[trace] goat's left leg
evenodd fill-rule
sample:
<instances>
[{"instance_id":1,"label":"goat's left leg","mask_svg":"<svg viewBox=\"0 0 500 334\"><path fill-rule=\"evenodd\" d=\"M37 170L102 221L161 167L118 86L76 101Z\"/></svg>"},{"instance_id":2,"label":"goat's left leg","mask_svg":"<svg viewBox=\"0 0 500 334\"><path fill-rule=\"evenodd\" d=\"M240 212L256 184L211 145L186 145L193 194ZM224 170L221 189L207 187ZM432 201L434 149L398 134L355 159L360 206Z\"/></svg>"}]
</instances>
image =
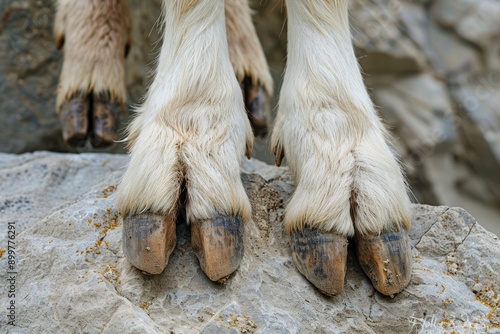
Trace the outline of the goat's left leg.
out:
<instances>
[{"instance_id":1,"label":"goat's left leg","mask_svg":"<svg viewBox=\"0 0 500 334\"><path fill-rule=\"evenodd\" d=\"M347 237L355 235L358 260L377 290L387 295L399 292L408 284L411 273L411 253L406 233L411 219L410 207L403 175L387 143L387 138L364 85L351 43L348 21L348 0L288 0L287 4L288 18L288 62L279 102L279 109L272 139L278 165L284 153L297 187L286 209L285 228L292 233L292 253L294 262L299 271L323 292L331 295L343 292L347 251Z\"/></svg>"},{"instance_id":2,"label":"goat's left leg","mask_svg":"<svg viewBox=\"0 0 500 334\"><path fill-rule=\"evenodd\" d=\"M175 245L175 222L183 186L186 192L186 217L191 226L193 247L204 272L213 281L221 280L236 270L243 255L243 223L250 219L250 205L240 178L240 163L245 154L250 155L253 143L252 130L245 110L241 91L229 59L224 14L224 0L164 0L164 37L155 78L144 101L129 129L130 151L130 161L118 190L118 209L124 216L123 245L126 256L135 267L152 274L160 274L167 265L169 255Z\"/></svg>"}]
</instances>

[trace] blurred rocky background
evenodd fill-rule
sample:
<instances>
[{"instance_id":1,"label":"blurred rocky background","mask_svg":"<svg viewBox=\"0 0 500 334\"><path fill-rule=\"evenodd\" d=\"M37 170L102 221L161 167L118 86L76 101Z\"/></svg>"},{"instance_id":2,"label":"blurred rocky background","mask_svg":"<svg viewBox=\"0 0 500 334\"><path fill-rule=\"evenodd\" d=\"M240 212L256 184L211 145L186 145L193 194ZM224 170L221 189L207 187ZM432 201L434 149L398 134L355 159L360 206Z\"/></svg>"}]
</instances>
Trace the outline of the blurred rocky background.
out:
<instances>
[{"instance_id":1,"label":"blurred rocky background","mask_svg":"<svg viewBox=\"0 0 500 334\"><path fill-rule=\"evenodd\" d=\"M351 22L354 45L372 97L382 116L394 135L394 145L401 156L416 202L462 206L474 215L483 226L500 235L500 0L351 0ZM62 61L62 53L56 50L52 35L52 24L55 6L53 0L0 0L0 151L16 153L39 150L72 151L62 143L59 124L54 110L57 81ZM127 82L130 106L139 103L148 84L159 46L157 18L160 11L160 0L148 1L130 0L133 19L133 44L127 60ZM275 0L252 0L252 6L257 13L256 26L269 62L278 93L286 58L286 22L283 2ZM253 155L272 164L273 160L265 142L258 142ZM123 146L118 144L107 152L123 153ZM87 146L77 151L96 151Z\"/></svg>"}]
</instances>

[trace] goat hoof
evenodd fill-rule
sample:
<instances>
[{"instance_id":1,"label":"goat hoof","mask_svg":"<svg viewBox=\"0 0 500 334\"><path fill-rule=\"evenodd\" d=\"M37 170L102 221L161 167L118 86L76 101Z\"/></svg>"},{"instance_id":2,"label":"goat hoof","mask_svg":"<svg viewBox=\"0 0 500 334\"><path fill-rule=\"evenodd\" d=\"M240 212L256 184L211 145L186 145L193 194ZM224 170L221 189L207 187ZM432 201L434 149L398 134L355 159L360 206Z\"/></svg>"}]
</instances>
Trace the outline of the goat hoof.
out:
<instances>
[{"instance_id":1,"label":"goat hoof","mask_svg":"<svg viewBox=\"0 0 500 334\"><path fill-rule=\"evenodd\" d=\"M412 259L410 242L407 233L402 229L399 231L384 231L379 235L356 236L356 252L359 263L365 273L370 279L376 290L385 295L391 296L402 291L409 283L411 276Z\"/></svg>"},{"instance_id":2,"label":"goat hoof","mask_svg":"<svg viewBox=\"0 0 500 334\"><path fill-rule=\"evenodd\" d=\"M92 146L96 148L101 148L113 145L118 128L120 115L124 109L124 105L120 103L112 101L106 97L77 94L63 104L59 116L62 125L64 141L72 147L84 146L88 137Z\"/></svg>"},{"instance_id":3,"label":"goat hoof","mask_svg":"<svg viewBox=\"0 0 500 334\"><path fill-rule=\"evenodd\" d=\"M305 277L324 294L330 296L337 295L343 293L346 269L347 251L348 242L346 237L338 235L332 232L324 232L306 227L301 231L292 231L291 238L292 258L296 268Z\"/></svg>"},{"instance_id":4,"label":"goat hoof","mask_svg":"<svg viewBox=\"0 0 500 334\"><path fill-rule=\"evenodd\" d=\"M231 274L238 268L244 253L243 238L243 223L240 217L216 217L208 220L191 223L191 236L192 246L195 254L199 260L200 266L208 278L213 281L223 283L227 277Z\"/></svg>"},{"instance_id":5,"label":"goat hoof","mask_svg":"<svg viewBox=\"0 0 500 334\"><path fill-rule=\"evenodd\" d=\"M92 123L93 129L90 140L93 147L106 147L112 145L115 139L118 128L120 115L124 108L124 106L116 102L114 102L104 98L99 98L95 97L93 101Z\"/></svg>"},{"instance_id":6,"label":"goat hoof","mask_svg":"<svg viewBox=\"0 0 500 334\"><path fill-rule=\"evenodd\" d=\"M268 125L270 113L270 102L267 94L262 86L253 84L249 78L245 78L241 85L242 87L244 99L248 117L250 121L255 137L264 138L268 132Z\"/></svg>"},{"instance_id":7,"label":"goat hoof","mask_svg":"<svg viewBox=\"0 0 500 334\"><path fill-rule=\"evenodd\" d=\"M89 117L88 117L90 106L89 100L86 96L76 95L70 99L63 105L59 114L59 117L62 124L63 136L64 141L73 147L84 146L89 128Z\"/></svg>"},{"instance_id":8,"label":"goat hoof","mask_svg":"<svg viewBox=\"0 0 500 334\"><path fill-rule=\"evenodd\" d=\"M147 274L153 275L162 273L168 263L169 257L176 245L176 219L175 215L168 215L164 216L158 214L147 213L124 217L123 225L123 249L126 257L132 265Z\"/></svg>"}]
</instances>

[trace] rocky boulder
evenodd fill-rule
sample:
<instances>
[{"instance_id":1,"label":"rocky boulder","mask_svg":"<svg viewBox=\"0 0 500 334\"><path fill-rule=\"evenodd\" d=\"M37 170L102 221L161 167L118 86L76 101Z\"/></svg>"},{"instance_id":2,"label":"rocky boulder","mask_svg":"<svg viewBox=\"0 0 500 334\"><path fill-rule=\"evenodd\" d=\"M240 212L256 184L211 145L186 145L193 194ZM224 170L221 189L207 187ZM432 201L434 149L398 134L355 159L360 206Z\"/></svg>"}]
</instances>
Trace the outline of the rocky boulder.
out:
<instances>
[{"instance_id":1,"label":"rocky boulder","mask_svg":"<svg viewBox=\"0 0 500 334\"><path fill-rule=\"evenodd\" d=\"M486 231L464 209L413 205L413 223L410 233L413 249L414 268L410 285L393 299L376 293L358 265L350 247L345 294L331 298L324 297L296 271L290 257L289 237L282 230L283 207L294 189L286 168L276 168L255 160L245 162L242 178L253 207L252 221L245 226L245 255L239 269L224 285L212 283L203 274L191 249L189 228L180 221L177 227L177 246L164 273L153 277L143 275L129 264L123 256L121 238L122 219L116 211L114 193L127 160L127 156L100 154L75 155L40 152L21 155L0 154L0 238L0 288L2 295L2 312L0 332L17 333L357 333L481 332L500 333L500 242L496 236ZM6 315L15 315L15 326L5 324Z\"/></svg>"}]
</instances>

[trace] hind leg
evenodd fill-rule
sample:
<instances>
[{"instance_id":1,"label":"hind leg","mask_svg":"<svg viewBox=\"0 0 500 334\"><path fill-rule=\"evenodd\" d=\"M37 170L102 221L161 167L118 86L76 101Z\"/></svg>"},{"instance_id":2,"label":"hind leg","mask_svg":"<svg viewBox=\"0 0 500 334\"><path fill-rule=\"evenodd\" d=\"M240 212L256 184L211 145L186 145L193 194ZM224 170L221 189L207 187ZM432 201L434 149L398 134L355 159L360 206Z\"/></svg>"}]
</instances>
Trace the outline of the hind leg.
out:
<instances>
[{"instance_id":1,"label":"hind leg","mask_svg":"<svg viewBox=\"0 0 500 334\"><path fill-rule=\"evenodd\" d=\"M263 137L267 134L270 115L270 103L269 99L273 93L273 84L264 53L259 41L252 21L251 12L247 0L225 0L225 8L227 35L229 47L229 56L238 80L242 88L245 105L249 119L256 137Z\"/></svg>"},{"instance_id":2,"label":"hind leg","mask_svg":"<svg viewBox=\"0 0 500 334\"><path fill-rule=\"evenodd\" d=\"M88 0L77 1L59 0L55 22L55 34L57 47L65 49L64 63L59 82L56 109L62 124L64 140L71 146L83 145L90 138L91 144L96 147L110 146L115 139L120 116L125 110L126 97L124 60L130 44L130 15L126 0L108 0L104 1ZM227 34L230 59L243 92L247 113L256 136L264 136L267 132L269 113L269 97L273 94L272 81L263 52L252 23L251 12L246 0L227 0L225 4Z\"/></svg>"},{"instance_id":3,"label":"hind leg","mask_svg":"<svg viewBox=\"0 0 500 334\"><path fill-rule=\"evenodd\" d=\"M115 139L120 116L124 112L126 100L125 75L124 63L130 40L130 20L127 0L82 0L78 1L64 0L59 0L58 4L54 31L58 48L64 47L64 61L58 85L56 110L61 121L63 130L63 139L71 146L77 146L83 144L89 138L93 147L103 147L111 145Z\"/></svg>"},{"instance_id":4,"label":"hind leg","mask_svg":"<svg viewBox=\"0 0 500 334\"><path fill-rule=\"evenodd\" d=\"M285 154L296 184L296 190L286 209L284 227L292 235L292 256L297 269L326 295L342 294L344 284L348 237L355 236L358 259L377 290L387 295L399 292L408 284L411 272L411 256L406 232L411 221L410 204L401 170L387 143L386 133L377 115L364 85L351 43L348 21L348 0L317 1L313 0L295 1L288 0L287 4L288 18L288 64L280 97L278 115L271 139L278 165Z\"/></svg>"}]
</instances>

